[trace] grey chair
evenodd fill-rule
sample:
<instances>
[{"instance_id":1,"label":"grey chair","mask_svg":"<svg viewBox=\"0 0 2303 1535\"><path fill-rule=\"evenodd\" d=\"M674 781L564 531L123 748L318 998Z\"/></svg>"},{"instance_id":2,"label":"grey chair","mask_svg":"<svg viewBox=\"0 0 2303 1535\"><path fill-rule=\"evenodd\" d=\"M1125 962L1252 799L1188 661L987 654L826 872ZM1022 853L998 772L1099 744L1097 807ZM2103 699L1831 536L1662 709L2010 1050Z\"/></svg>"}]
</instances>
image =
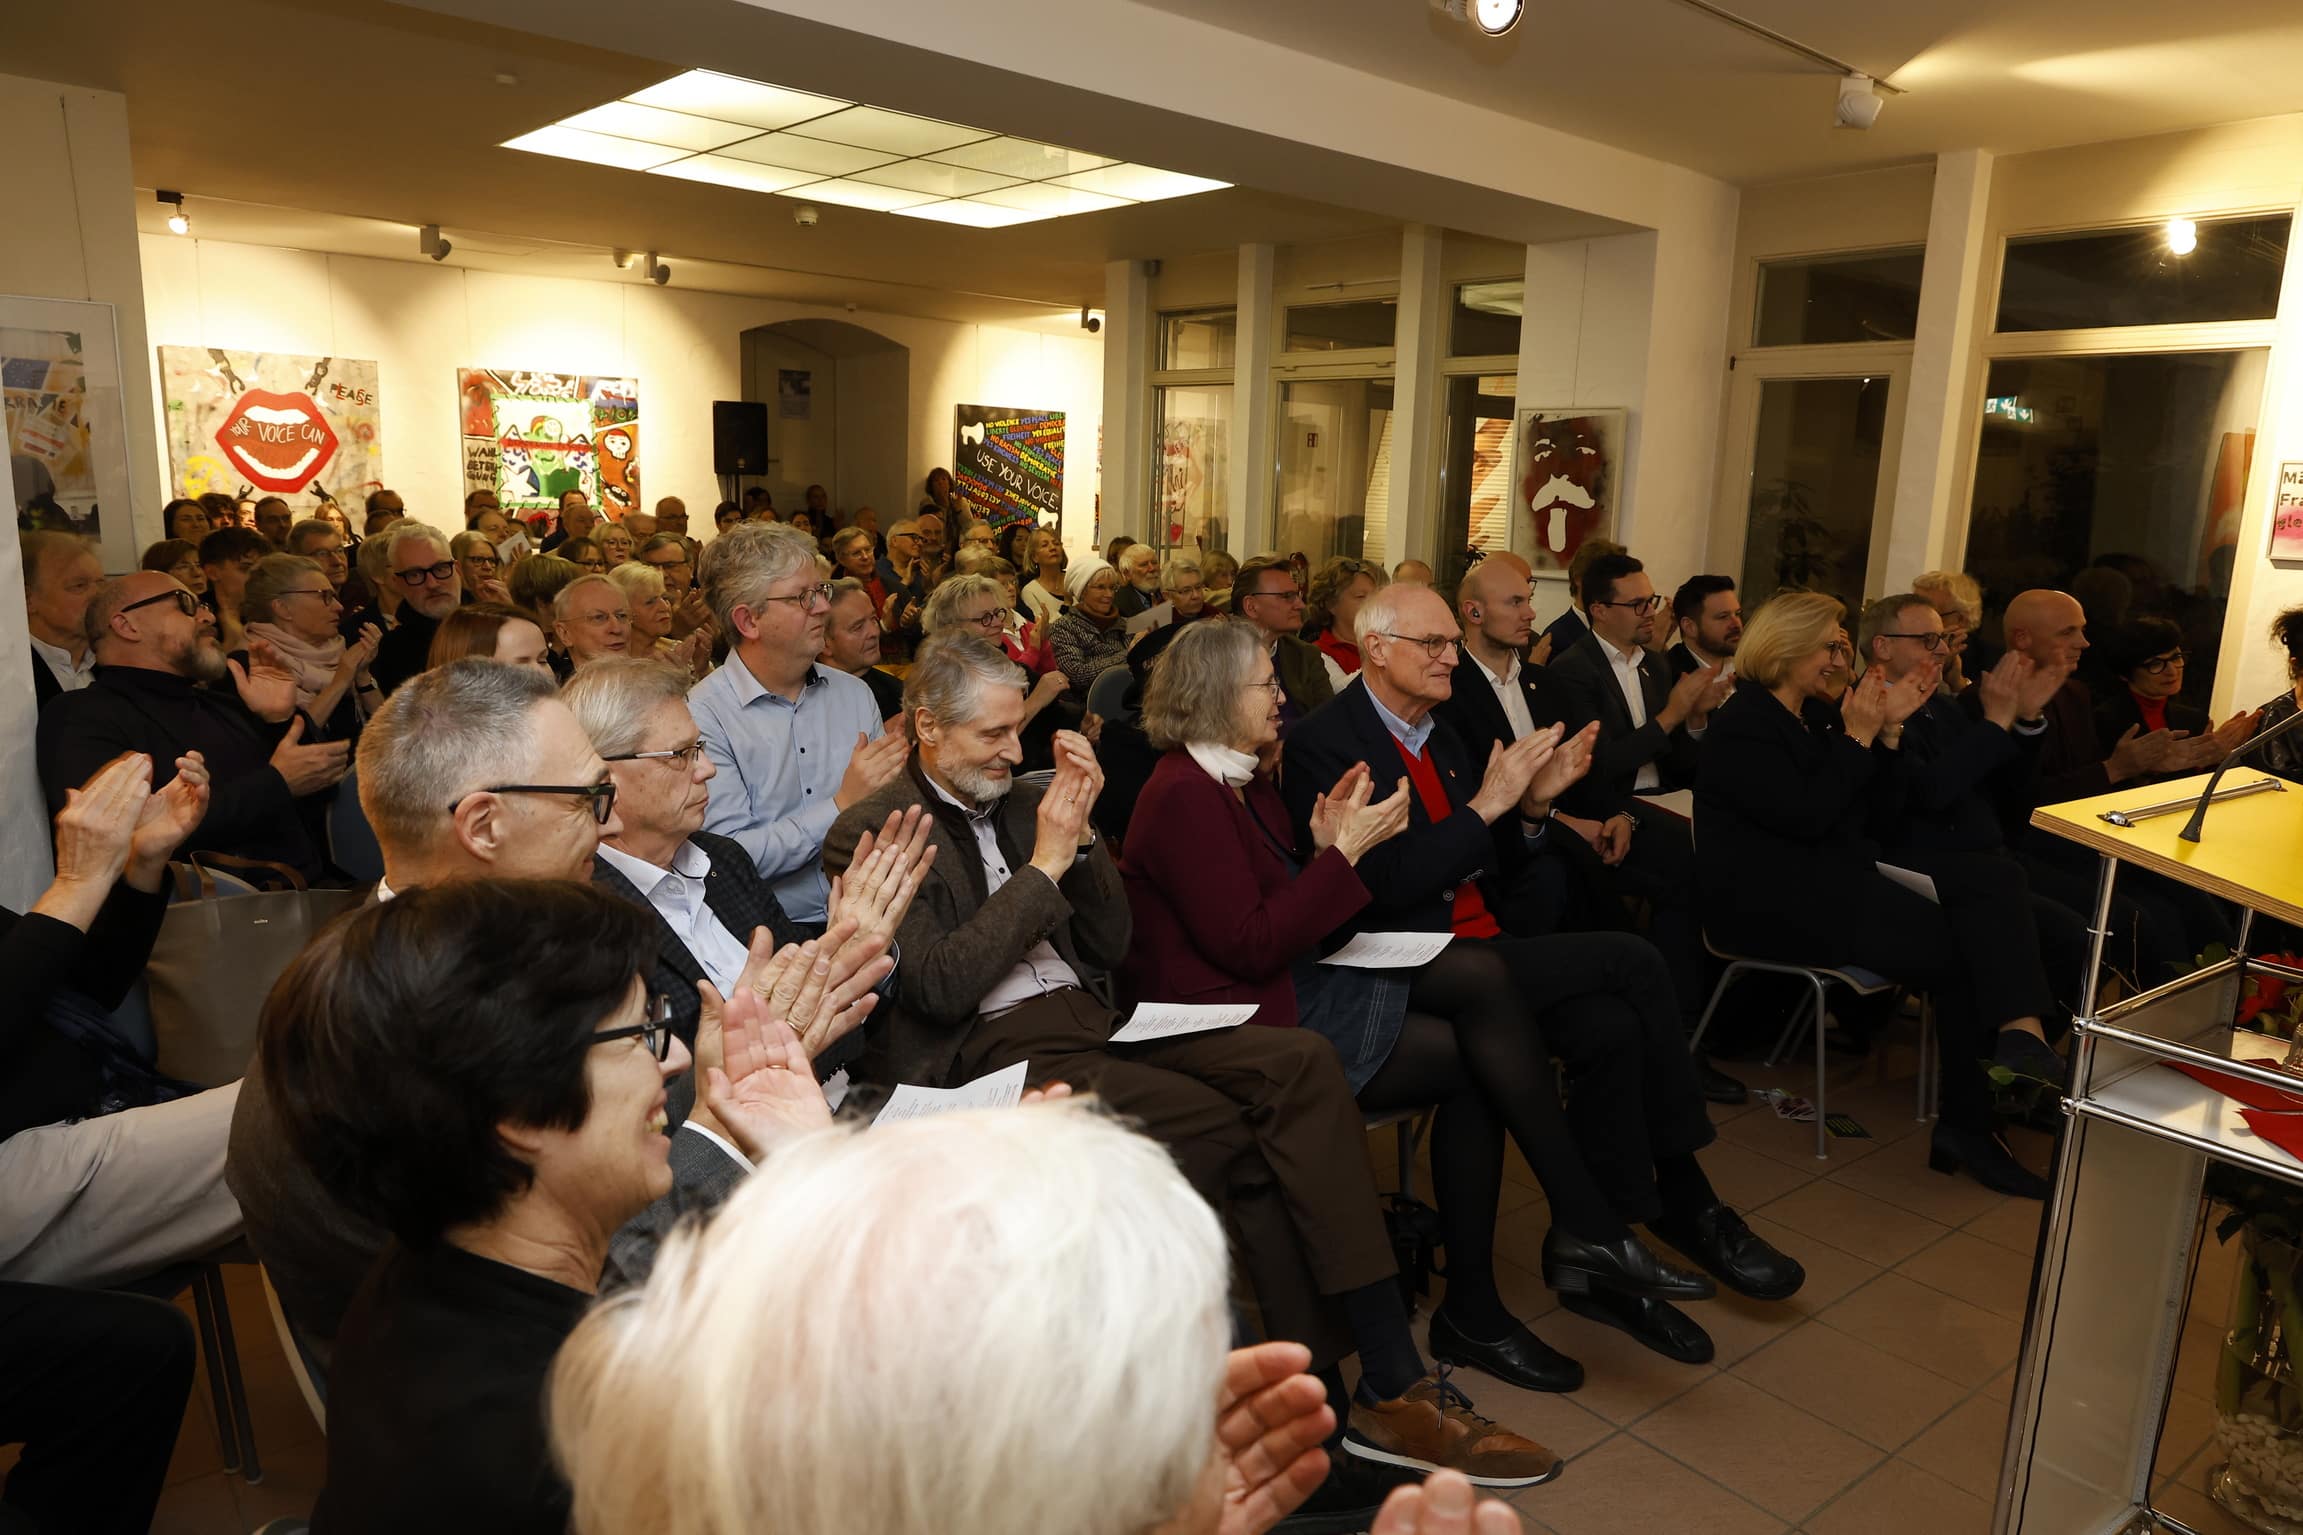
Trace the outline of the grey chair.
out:
<instances>
[{"instance_id":1,"label":"grey chair","mask_svg":"<svg viewBox=\"0 0 2303 1535\"><path fill-rule=\"evenodd\" d=\"M1116 665L1098 675L1087 689L1086 711L1106 720L1131 720L1135 713L1125 707L1125 695L1134 681L1133 673L1125 665Z\"/></svg>"},{"instance_id":2,"label":"grey chair","mask_svg":"<svg viewBox=\"0 0 2303 1535\"><path fill-rule=\"evenodd\" d=\"M221 1268L225 1262L254 1263L255 1257L244 1241L237 1240L199 1259L179 1263L114 1288L163 1300L172 1300L188 1289L193 1292L199 1345L208 1376L223 1470L240 1474L250 1485L260 1484L263 1476Z\"/></svg>"}]
</instances>

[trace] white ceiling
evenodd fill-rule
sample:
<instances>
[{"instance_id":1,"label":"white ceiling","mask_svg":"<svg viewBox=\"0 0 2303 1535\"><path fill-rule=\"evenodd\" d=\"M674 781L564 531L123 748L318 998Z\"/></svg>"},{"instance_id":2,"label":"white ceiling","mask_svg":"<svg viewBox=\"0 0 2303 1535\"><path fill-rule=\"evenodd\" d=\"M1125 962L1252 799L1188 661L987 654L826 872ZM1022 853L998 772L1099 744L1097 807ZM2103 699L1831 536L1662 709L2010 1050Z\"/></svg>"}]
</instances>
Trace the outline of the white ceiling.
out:
<instances>
[{"instance_id":1,"label":"white ceiling","mask_svg":"<svg viewBox=\"0 0 2303 1535\"><path fill-rule=\"evenodd\" d=\"M1440 15L1427 0L1130 0L1747 185L1856 169L1971 147L2012 152L2144 135L2303 110L2303 5L2296 0L2216 0L2206 5L2153 0L1727 0L1722 7L1903 88L1868 133L1833 128L1833 74L1674 0L1532 0L1514 33L1494 41Z\"/></svg>"}]
</instances>

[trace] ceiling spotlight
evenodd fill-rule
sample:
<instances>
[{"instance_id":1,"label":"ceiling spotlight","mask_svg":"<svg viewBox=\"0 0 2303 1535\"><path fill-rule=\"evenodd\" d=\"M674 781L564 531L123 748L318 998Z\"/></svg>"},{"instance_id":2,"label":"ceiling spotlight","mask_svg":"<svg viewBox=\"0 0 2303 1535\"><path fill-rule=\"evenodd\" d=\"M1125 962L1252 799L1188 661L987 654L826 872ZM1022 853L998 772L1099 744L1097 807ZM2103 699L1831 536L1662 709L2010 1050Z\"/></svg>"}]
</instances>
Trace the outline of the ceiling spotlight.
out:
<instances>
[{"instance_id":1,"label":"ceiling spotlight","mask_svg":"<svg viewBox=\"0 0 2303 1535\"><path fill-rule=\"evenodd\" d=\"M436 262L443 261L453 250L452 243L442 237L440 225L435 224L421 226L419 244L420 252Z\"/></svg>"},{"instance_id":2,"label":"ceiling spotlight","mask_svg":"<svg viewBox=\"0 0 2303 1535\"><path fill-rule=\"evenodd\" d=\"M1524 0L1431 0L1433 8L1455 20L1467 22L1489 37L1500 37L1511 31L1520 19L1524 6Z\"/></svg>"},{"instance_id":3,"label":"ceiling spotlight","mask_svg":"<svg viewBox=\"0 0 2303 1535\"><path fill-rule=\"evenodd\" d=\"M1082 305L1079 318L1080 327L1090 334L1099 334L1105 323L1105 311Z\"/></svg>"},{"instance_id":4,"label":"ceiling spotlight","mask_svg":"<svg viewBox=\"0 0 2303 1535\"><path fill-rule=\"evenodd\" d=\"M793 219L796 226L803 228L811 228L816 226L820 217L819 211L815 206L803 204L793 210Z\"/></svg>"},{"instance_id":5,"label":"ceiling spotlight","mask_svg":"<svg viewBox=\"0 0 2303 1535\"><path fill-rule=\"evenodd\" d=\"M1839 81L1835 113L1835 126L1859 130L1868 130L1875 124L1884 103L1871 76L1860 73L1850 73Z\"/></svg>"},{"instance_id":6,"label":"ceiling spotlight","mask_svg":"<svg viewBox=\"0 0 2303 1535\"><path fill-rule=\"evenodd\" d=\"M614 266L619 270L629 270L637 258L635 252L622 248L614 248L611 257Z\"/></svg>"},{"instance_id":7,"label":"ceiling spotlight","mask_svg":"<svg viewBox=\"0 0 2303 1535\"><path fill-rule=\"evenodd\" d=\"M646 253L643 273L649 281L659 286L668 284L671 274L669 266L660 260L657 253L651 251Z\"/></svg>"},{"instance_id":8,"label":"ceiling spotlight","mask_svg":"<svg viewBox=\"0 0 2303 1535\"><path fill-rule=\"evenodd\" d=\"M176 235L189 235L190 224L183 207L183 194L175 191L161 190L156 193L156 201L171 210L167 218L167 228Z\"/></svg>"},{"instance_id":9,"label":"ceiling spotlight","mask_svg":"<svg viewBox=\"0 0 2303 1535\"><path fill-rule=\"evenodd\" d=\"M2170 220L2166 227L2166 240L2170 252L2177 256L2186 256L2195 250L2198 242L2197 227L2194 220L2178 217Z\"/></svg>"}]
</instances>

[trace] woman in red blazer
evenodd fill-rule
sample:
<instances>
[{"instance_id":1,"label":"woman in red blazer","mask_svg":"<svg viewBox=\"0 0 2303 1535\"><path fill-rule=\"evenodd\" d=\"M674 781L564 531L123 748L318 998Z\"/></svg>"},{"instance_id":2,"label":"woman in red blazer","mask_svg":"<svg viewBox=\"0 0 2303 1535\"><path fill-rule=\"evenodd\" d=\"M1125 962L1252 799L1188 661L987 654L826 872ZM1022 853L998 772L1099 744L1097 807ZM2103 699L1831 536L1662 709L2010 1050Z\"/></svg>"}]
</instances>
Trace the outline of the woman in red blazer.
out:
<instances>
[{"instance_id":1,"label":"woman in red blazer","mask_svg":"<svg viewBox=\"0 0 2303 1535\"><path fill-rule=\"evenodd\" d=\"M1554 1224L1575 1235L1591 1266L1547 1265L1547 1278L1563 1289L1630 1288L1657 1299L1706 1297L1712 1282L1665 1265L1616 1219L1583 1164L1561 1110L1549 1053L1492 953L1459 943L1419 970L1374 970L1317 964L1319 948L1372 900L1355 867L1362 853L1406 829L1411 789L1403 777L1382 798L1363 763L1319 799L1312 818L1313 855L1299 866L1285 806L1259 765L1277 740L1279 702L1274 668L1259 631L1241 619L1214 619L1179 632L1150 672L1140 725L1164 754L1134 808L1122 861L1135 927L1120 980L1126 1002L1256 1003L1256 1024L1309 1027L1335 1044L1362 1109L1375 1112L1439 1105L1431 1137L1433 1177L1447 1255L1448 1292L1431 1325L1432 1352L1445 1362L1474 1365L1526 1389L1568 1391L1582 1383L1581 1367L1548 1347L1506 1309L1493 1284L1491 1247L1507 1127L1551 1199Z\"/></svg>"}]
</instances>

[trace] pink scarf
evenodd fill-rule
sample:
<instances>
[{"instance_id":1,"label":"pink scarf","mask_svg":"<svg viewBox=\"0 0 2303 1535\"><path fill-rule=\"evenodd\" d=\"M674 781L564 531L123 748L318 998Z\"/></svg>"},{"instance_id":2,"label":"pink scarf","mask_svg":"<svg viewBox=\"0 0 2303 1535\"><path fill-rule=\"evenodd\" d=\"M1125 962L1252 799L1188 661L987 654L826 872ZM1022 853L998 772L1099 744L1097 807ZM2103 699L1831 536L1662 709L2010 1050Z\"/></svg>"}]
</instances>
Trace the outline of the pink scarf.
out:
<instances>
[{"instance_id":1,"label":"pink scarf","mask_svg":"<svg viewBox=\"0 0 2303 1535\"><path fill-rule=\"evenodd\" d=\"M297 679L297 705L305 709L333 682L336 670L343 658L346 642L340 635L331 635L327 640L317 643L300 638L276 623L258 622L247 625L245 635L248 642L263 640L277 652Z\"/></svg>"}]
</instances>

